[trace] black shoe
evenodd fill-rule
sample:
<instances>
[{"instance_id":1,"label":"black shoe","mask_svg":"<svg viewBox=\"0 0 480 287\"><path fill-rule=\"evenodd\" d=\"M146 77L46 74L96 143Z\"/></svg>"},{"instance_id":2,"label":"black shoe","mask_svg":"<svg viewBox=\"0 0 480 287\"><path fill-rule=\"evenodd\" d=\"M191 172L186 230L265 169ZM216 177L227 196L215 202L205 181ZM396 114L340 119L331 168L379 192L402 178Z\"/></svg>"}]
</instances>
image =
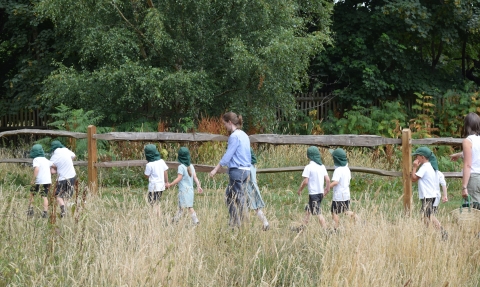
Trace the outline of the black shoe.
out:
<instances>
[{"instance_id":1,"label":"black shoe","mask_svg":"<svg viewBox=\"0 0 480 287\"><path fill-rule=\"evenodd\" d=\"M300 233L301 232L305 230L306 226L307 225L303 225L302 223L302 225L295 227L291 227L291 229L292 231Z\"/></svg>"},{"instance_id":2,"label":"black shoe","mask_svg":"<svg viewBox=\"0 0 480 287\"><path fill-rule=\"evenodd\" d=\"M441 233L442 237L442 241L447 241L448 239L448 232L444 230L442 230Z\"/></svg>"},{"instance_id":3,"label":"black shoe","mask_svg":"<svg viewBox=\"0 0 480 287\"><path fill-rule=\"evenodd\" d=\"M40 217L45 218L47 218L48 214L47 215L47 211L43 211L42 216Z\"/></svg>"},{"instance_id":4,"label":"black shoe","mask_svg":"<svg viewBox=\"0 0 480 287\"><path fill-rule=\"evenodd\" d=\"M65 217L66 213L64 211L60 213L60 217L63 218Z\"/></svg>"},{"instance_id":5,"label":"black shoe","mask_svg":"<svg viewBox=\"0 0 480 287\"><path fill-rule=\"evenodd\" d=\"M27 216L29 217L33 217L34 216L34 212L33 207L30 207L27 211Z\"/></svg>"}]
</instances>

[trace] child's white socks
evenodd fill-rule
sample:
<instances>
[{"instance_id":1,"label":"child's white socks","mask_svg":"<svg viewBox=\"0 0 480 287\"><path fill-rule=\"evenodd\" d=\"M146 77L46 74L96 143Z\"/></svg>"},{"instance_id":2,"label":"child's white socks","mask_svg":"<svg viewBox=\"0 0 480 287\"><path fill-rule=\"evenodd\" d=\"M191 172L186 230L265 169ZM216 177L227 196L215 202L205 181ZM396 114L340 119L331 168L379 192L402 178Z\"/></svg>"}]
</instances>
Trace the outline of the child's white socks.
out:
<instances>
[{"instance_id":1,"label":"child's white socks","mask_svg":"<svg viewBox=\"0 0 480 287\"><path fill-rule=\"evenodd\" d=\"M199 222L198 218L197 217L196 212L193 212L191 215L192 220L193 224L198 224Z\"/></svg>"},{"instance_id":2,"label":"child's white socks","mask_svg":"<svg viewBox=\"0 0 480 287\"><path fill-rule=\"evenodd\" d=\"M262 222L264 226L268 226L269 224L266 217L262 211L263 210L259 209L257 211L257 215Z\"/></svg>"}]
</instances>

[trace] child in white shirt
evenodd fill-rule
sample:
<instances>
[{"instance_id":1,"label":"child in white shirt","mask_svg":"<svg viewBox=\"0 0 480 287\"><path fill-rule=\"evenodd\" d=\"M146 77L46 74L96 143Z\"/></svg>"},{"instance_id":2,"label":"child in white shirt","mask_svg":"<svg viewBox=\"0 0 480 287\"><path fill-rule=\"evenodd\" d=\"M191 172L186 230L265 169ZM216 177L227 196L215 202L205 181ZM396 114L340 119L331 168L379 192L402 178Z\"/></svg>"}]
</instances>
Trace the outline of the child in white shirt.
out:
<instances>
[{"instance_id":1,"label":"child in white shirt","mask_svg":"<svg viewBox=\"0 0 480 287\"><path fill-rule=\"evenodd\" d=\"M354 212L349 210L350 200L350 187L351 173L349 168L347 159L345 151L340 148L335 149L337 150L331 150L332 155L334 162L335 169L330 184L330 188L333 188L333 195L332 200L331 211L334 222L334 229L338 228L339 222L339 218L338 214L344 213L346 215L351 216L354 220L358 219Z\"/></svg>"},{"instance_id":2,"label":"child in white shirt","mask_svg":"<svg viewBox=\"0 0 480 287\"><path fill-rule=\"evenodd\" d=\"M431 221L436 229L442 230L442 237L447 237L446 232L443 231L440 223L433 213L433 204L435 201L439 184L436 173L429 160L432 157L433 153L428 147L419 147L413 154L416 158L413 162L413 168L411 177L413 182L418 182L419 198L421 200L422 206L421 210L424 216L424 221L427 227Z\"/></svg>"},{"instance_id":3,"label":"child in white shirt","mask_svg":"<svg viewBox=\"0 0 480 287\"><path fill-rule=\"evenodd\" d=\"M303 180L297 192L300 197L303 188L308 185L309 197L309 202L305 209L306 211L304 220L304 224L307 225L311 214L312 214L317 216L320 224L323 228L326 228L326 222L321 212L320 205L324 196L324 192L328 193L330 186L330 179L321 159L320 153L317 147L312 146L307 149L307 158L310 159L310 163L305 168L302 174Z\"/></svg>"},{"instance_id":4,"label":"child in white shirt","mask_svg":"<svg viewBox=\"0 0 480 287\"><path fill-rule=\"evenodd\" d=\"M433 210L434 214L437 214L440 201L444 202L448 202L447 186L446 183L444 174L439 170L438 163L437 159L435 155L432 155L429 160L432 166L436 173L437 178L440 186L442 187L443 195L442 197L441 191L438 185L436 186L437 188L437 195L435 201L433 205Z\"/></svg>"},{"instance_id":5,"label":"child in white shirt","mask_svg":"<svg viewBox=\"0 0 480 287\"><path fill-rule=\"evenodd\" d=\"M32 186L30 190L31 194L30 195L29 207L27 213L28 216L33 216L34 212L32 204L35 193L39 193L39 190L43 200L43 207L42 218L46 218L48 210L48 195L51 184L52 183L50 169L54 163L45 158L43 147L39 144L35 144L32 148L30 152L30 158L33 158L33 163L34 173L33 171L34 178L31 182ZM40 187L42 189L40 192Z\"/></svg>"},{"instance_id":6,"label":"child in white shirt","mask_svg":"<svg viewBox=\"0 0 480 287\"><path fill-rule=\"evenodd\" d=\"M168 181L168 172L167 174L168 167L165 162L161 157L159 152L154 144L149 144L145 146L145 155L148 162L144 173L145 177L147 177L149 181L148 188L148 202L153 206L159 201Z\"/></svg>"}]
</instances>

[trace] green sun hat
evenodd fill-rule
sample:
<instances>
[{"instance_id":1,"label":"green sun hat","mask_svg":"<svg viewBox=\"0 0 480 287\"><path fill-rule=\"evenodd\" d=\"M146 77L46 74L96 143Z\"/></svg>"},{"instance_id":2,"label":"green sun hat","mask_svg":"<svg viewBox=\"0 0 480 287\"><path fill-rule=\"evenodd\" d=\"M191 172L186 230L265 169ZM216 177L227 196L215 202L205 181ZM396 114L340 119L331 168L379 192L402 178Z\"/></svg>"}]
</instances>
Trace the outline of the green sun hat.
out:
<instances>
[{"instance_id":1,"label":"green sun hat","mask_svg":"<svg viewBox=\"0 0 480 287\"><path fill-rule=\"evenodd\" d=\"M324 164L322 162L322 161L320 153L317 147L315 146L310 146L307 150L307 157L311 160L320 165Z\"/></svg>"},{"instance_id":2,"label":"green sun hat","mask_svg":"<svg viewBox=\"0 0 480 287\"><path fill-rule=\"evenodd\" d=\"M56 149L59 148L63 148L65 147L60 141L56 140L54 141L52 141L51 145L50 154L53 154Z\"/></svg>"},{"instance_id":3,"label":"green sun hat","mask_svg":"<svg viewBox=\"0 0 480 287\"><path fill-rule=\"evenodd\" d=\"M178 152L178 162L186 166L187 167L189 167L191 163L191 158L190 153L187 147L181 147Z\"/></svg>"},{"instance_id":4,"label":"green sun hat","mask_svg":"<svg viewBox=\"0 0 480 287\"><path fill-rule=\"evenodd\" d=\"M145 151L145 155L148 162L153 162L161 159L160 154L157 149L156 145L152 144L147 144L144 149Z\"/></svg>"},{"instance_id":5,"label":"green sun hat","mask_svg":"<svg viewBox=\"0 0 480 287\"><path fill-rule=\"evenodd\" d=\"M44 151L42 145L40 144L35 144L32 148L30 152L30 158L43 157L45 157Z\"/></svg>"},{"instance_id":6,"label":"green sun hat","mask_svg":"<svg viewBox=\"0 0 480 287\"><path fill-rule=\"evenodd\" d=\"M347 158L346 153L342 148L338 148L334 150L332 149L329 150L332 155L334 161L334 165L339 167L342 166L346 166L348 162Z\"/></svg>"},{"instance_id":7,"label":"green sun hat","mask_svg":"<svg viewBox=\"0 0 480 287\"><path fill-rule=\"evenodd\" d=\"M428 147L423 146L416 149L412 156L419 155L424 156L428 159L430 158L433 153L432 152Z\"/></svg>"},{"instance_id":8,"label":"green sun hat","mask_svg":"<svg viewBox=\"0 0 480 287\"><path fill-rule=\"evenodd\" d=\"M436 157L433 153L432 151L432 155L429 157L429 161L431 165L435 171L439 170L438 163L438 161Z\"/></svg>"}]
</instances>

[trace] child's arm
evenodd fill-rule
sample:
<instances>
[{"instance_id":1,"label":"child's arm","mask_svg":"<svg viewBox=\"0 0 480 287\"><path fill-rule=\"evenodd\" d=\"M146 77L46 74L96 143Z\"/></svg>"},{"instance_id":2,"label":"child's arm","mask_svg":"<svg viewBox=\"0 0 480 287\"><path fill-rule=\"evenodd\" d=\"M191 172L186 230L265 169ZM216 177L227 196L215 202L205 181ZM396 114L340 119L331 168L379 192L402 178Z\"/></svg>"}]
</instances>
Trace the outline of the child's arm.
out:
<instances>
[{"instance_id":1,"label":"child's arm","mask_svg":"<svg viewBox=\"0 0 480 287\"><path fill-rule=\"evenodd\" d=\"M57 172L57 168L53 163L52 166L50 168L50 173L52 174L56 174Z\"/></svg>"},{"instance_id":2,"label":"child's arm","mask_svg":"<svg viewBox=\"0 0 480 287\"><path fill-rule=\"evenodd\" d=\"M337 181L331 181L330 184L330 189L334 188L333 187L338 185L340 183Z\"/></svg>"},{"instance_id":3,"label":"child's arm","mask_svg":"<svg viewBox=\"0 0 480 287\"><path fill-rule=\"evenodd\" d=\"M325 184L325 191L324 196L325 196L329 193L331 186L330 178L329 178L328 174L324 176ZM338 182L337 183L338 185Z\"/></svg>"},{"instance_id":4,"label":"child's arm","mask_svg":"<svg viewBox=\"0 0 480 287\"><path fill-rule=\"evenodd\" d=\"M300 197L302 191L308 184L309 179L306 177L304 177L304 179L301 183L299 188L297 192Z\"/></svg>"},{"instance_id":5,"label":"child's arm","mask_svg":"<svg viewBox=\"0 0 480 287\"><path fill-rule=\"evenodd\" d=\"M164 176L165 184L168 185L169 185L168 182L168 174L167 170L164 170Z\"/></svg>"},{"instance_id":6,"label":"child's arm","mask_svg":"<svg viewBox=\"0 0 480 287\"><path fill-rule=\"evenodd\" d=\"M448 202L447 188L446 185L442 185L443 193L442 203L443 202Z\"/></svg>"},{"instance_id":7,"label":"child's arm","mask_svg":"<svg viewBox=\"0 0 480 287\"><path fill-rule=\"evenodd\" d=\"M34 167L33 178L31 182L32 186L34 184L38 175L39 171L39 167L37 166L38 167Z\"/></svg>"},{"instance_id":8,"label":"child's arm","mask_svg":"<svg viewBox=\"0 0 480 287\"><path fill-rule=\"evenodd\" d=\"M411 177L411 178L413 182L416 182L421 178L417 176L416 173L419 165L419 161L417 159L415 160L414 160L412 164L413 166Z\"/></svg>"},{"instance_id":9,"label":"child's arm","mask_svg":"<svg viewBox=\"0 0 480 287\"><path fill-rule=\"evenodd\" d=\"M201 184L196 175L196 173L194 173L193 178L197 186L197 189L198 193L202 193L203 191L202 186L201 188Z\"/></svg>"},{"instance_id":10,"label":"child's arm","mask_svg":"<svg viewBox=\"0 0 480 287\"><path fill-rule=\"evenodd\" d=\"M183 176L183 175L179 173L177 177L173 182L169 183L166 180L166 187L168 188L175 185L182 180Z\"/></svg>"}]
</instances>

